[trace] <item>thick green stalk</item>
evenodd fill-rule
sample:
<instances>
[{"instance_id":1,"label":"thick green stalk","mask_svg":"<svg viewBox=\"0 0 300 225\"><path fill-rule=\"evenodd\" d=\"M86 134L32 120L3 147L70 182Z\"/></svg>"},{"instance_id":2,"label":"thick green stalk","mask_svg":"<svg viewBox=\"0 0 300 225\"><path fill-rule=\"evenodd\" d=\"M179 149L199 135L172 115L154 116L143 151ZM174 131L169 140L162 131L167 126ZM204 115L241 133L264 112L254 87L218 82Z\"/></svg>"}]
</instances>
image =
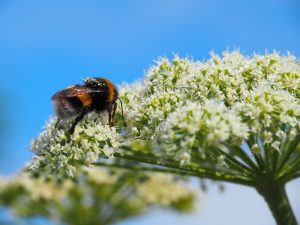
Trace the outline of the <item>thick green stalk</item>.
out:
<instances>
[{"instance_id":1,"label":"thick green stalk","mask_svg":"<svg viewBox=\"0 0 300 225\"><path fill-rule=\"evenodd\" d=\"M277 223L277 225L296 225L298 224L292 209L285 189L285 185L283 184L279 184L279 183L275 181L271 181L262 186L259 188L257 188L257 191L263 196L269 207Z\"/></svg>"}]
</instances>

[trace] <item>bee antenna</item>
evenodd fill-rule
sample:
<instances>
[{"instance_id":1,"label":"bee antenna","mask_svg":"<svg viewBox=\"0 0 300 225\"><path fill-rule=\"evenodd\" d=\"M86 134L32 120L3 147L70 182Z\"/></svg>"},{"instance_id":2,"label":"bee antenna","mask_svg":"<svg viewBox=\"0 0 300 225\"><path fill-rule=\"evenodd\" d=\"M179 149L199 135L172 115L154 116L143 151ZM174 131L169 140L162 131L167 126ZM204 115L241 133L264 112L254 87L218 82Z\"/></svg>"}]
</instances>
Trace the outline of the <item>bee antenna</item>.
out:
<instances>
[{"instance_id":1,"label":"bee antenna","mask_svg":"<svg viewBox=\"0 0 300 225\"><path fill-rule=\"evenodd\" d=\"M126 125L125 118L124 117L123 104L122 100L118 97L118 101L119 100L121 104L122 117L125 127Z\"/></svg>"}]
</instances>

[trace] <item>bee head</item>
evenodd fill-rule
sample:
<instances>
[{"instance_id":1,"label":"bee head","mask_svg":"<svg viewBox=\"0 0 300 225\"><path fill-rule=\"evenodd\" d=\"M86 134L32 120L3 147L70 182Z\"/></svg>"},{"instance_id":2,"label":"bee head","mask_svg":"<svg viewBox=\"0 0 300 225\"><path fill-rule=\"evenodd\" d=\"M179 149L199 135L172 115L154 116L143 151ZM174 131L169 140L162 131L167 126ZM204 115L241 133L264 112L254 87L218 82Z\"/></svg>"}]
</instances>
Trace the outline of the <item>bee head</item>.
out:
<instances>
[{"instance_id":1,"label":"bee head","mask_svg":"<svg viewBox=\"0 0 300 225\"><path fill-rule=\"evenodd\" d=\"M106 87L106 83L104 78L98 78L88 77L84 79L85 85L92 88L102 88Z\"/></svg>"}]
</instances>

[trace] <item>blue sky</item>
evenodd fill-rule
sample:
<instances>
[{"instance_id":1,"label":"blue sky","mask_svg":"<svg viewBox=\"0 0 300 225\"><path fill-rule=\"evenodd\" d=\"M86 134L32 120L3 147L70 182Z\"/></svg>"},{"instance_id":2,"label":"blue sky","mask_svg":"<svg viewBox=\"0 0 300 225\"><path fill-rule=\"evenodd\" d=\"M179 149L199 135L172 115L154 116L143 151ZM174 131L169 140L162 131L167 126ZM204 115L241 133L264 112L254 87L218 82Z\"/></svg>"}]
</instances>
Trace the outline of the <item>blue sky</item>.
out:
<instances>
[{"instance_id":1,"label":"blue sky","mask_svg":"<svg viewBox=\"0 0 300 225\"><path fill-rule=\"evenodd\" d=\"M44 1L0 0L0 96L2 108L1 112L4 131L0 140L2 151L0 162L0 173L11 173L22 167L31 157L28 147L31 139L39 133L46 120L53 114L50 98L55 91L79 82L81 78L88 76L104 76L119 84L124 81L131 82L141 77L157 57L163 55L171 57L174 52L184 56L188 55L200 60L208 58L211 50L219 53L226 48L240 48L241 52L248 54L255 52L264 53L266 49L283 52L290 51L300 58L300 3L296 0L223 0L153 0L101 1L58 0ZM260 204L263 209L265 204L253 192L253 199L249 199L249 208ZM238 198L228 190L220 204L227 198ZM211 203L223 197L207 194ZM300 192L294 188L292 194L299 200ZM266 208L264 219L270 217ZM265 224L273 224L272 220L266 220ZM237 192L244 188L232 188ZM230 207L230 202L226 202L226 208ZM210 213L200 214L203 218ZM300 204L297 209L300 215ZM224 218L221 224L226 224ZM159 218L166 218L158 214Z\"/></svg>"}]
</instances>

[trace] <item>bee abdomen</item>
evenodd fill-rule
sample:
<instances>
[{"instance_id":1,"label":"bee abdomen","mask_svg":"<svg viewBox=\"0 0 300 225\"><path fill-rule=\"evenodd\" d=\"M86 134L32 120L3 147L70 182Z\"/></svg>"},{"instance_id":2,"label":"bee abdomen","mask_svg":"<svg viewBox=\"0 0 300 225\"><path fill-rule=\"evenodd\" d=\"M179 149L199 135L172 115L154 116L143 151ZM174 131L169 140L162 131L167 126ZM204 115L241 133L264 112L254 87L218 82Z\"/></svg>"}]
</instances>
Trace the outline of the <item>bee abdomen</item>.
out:
<instances>
[{"instance_id":1,"label":"bee abdomen","mask_svg":"<svg viewBox=\"0 0 300 225\"><path fill-rule=\"evenodd\" d=\"M71 98L55 99L53 100L55 111L58 118L63 119L71 117L77 115L83 107L83 104L81 100L77 97L69 97Z\"/></svg>"}]
</instances>

